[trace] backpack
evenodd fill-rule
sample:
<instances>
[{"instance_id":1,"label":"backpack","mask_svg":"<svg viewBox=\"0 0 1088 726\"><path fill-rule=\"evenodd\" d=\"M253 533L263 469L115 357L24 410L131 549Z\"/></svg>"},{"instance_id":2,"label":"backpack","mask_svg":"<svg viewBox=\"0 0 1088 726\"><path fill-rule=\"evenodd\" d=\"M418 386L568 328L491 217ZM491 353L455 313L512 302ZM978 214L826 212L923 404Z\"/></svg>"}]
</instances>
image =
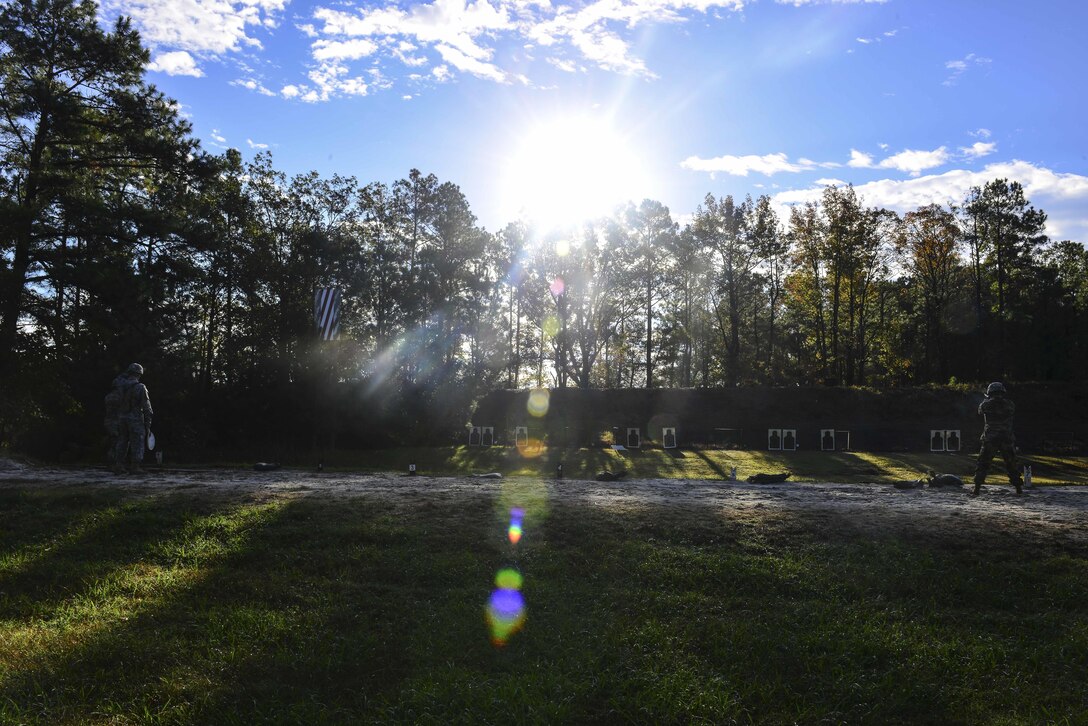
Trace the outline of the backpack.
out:
<instances>
[{"instance_id":1,"label":"backpack","mask_svg":"<svg viewBox=\"0 0 1088 726\"><path fill-rule=\"evenodd\" d=\"M105 414L104 419L107 422L116 422L120 419L124 396L121 387L116 386L105 396L104 403Z\"/></svg>"}]
</instances>

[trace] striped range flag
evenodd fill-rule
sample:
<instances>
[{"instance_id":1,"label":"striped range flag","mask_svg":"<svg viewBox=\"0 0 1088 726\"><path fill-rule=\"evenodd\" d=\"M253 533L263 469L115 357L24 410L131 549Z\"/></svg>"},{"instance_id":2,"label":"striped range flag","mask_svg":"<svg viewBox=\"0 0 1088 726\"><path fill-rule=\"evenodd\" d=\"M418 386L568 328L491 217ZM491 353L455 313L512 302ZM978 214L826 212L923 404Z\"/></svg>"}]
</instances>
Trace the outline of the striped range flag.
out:
<instances>
[{"instance_id":1,"label":"striped range flag","mask_svg":"<svg viewBox=\"0 0 1088 726\"><path fill-rule=\"evenodd\" d=\"M315 315L315 325L321 340L333 340L338 338L340 325L341 299L341 292L336 288L318 288L315 293L314 305Z\"/></svg>"}]
</instances>

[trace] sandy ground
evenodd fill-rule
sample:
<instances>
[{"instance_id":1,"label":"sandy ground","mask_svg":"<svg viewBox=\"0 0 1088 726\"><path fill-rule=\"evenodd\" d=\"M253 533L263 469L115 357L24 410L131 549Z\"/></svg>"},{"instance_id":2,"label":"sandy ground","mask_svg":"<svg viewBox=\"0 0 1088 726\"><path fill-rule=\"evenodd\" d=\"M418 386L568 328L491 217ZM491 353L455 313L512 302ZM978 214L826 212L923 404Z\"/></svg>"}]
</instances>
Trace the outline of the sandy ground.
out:
<instances>
[{"instance_id":1,"label":"sandy ground","mask_svg":"<svg viewBox=\"0 0 1088 726\"><path fill-rule=\"evenodd\" d=\"M208 493L259 498L288 496L375 497L407 507L433 498L448 502L451 497L496 496L519 486L541 487L548 500L621 510L652 508L712 512L717 516L801 517L824 522L826 526L874 533L897 531L961 539L976 533L1004 533L1025 543L1071 546L1079 550L1088 545L1088 487L1043 487L1026 490L1023 497L1016 497L1008 485L989 484L978 498L969 495L970 487L899 489L887 484L793 483L762 485L728 481L651 479L608 482L577 480L494 479L383 474L322 473L285 469L269 472L215 469L151 471L143 476L116 476L106 470L36 467L0 459L0 488L49 487L82 487L146 493Z\"/></svg>"}]
</instances>

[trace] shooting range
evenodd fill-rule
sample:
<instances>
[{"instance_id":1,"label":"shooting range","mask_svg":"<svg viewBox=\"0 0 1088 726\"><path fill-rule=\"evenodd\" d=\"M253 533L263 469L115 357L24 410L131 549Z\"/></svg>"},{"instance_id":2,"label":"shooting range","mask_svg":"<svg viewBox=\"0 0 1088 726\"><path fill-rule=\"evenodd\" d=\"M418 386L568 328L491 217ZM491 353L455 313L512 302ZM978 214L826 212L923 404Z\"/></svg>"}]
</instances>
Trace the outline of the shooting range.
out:
<instances>
[{"instance_id":1,"label":"shooting range","mask_svg":"<svg viewBox=\"0 0 1088 726\"><path fill-rule=\"evenodd\" d=\"M776 451L792 451L797 449L797 429L791 429L773 428L767 430L767 450Z\"/></svg>"},{"instance_id":2,"label":"shooting range","mask_svg":"<svg viewBox=\"0 0 1088 726\"><path fill-rule=\"evenodd\" d=\"M934 452L959 452L961 443L961 431L953 429L930 429L930 450Z\"/></svg>"}]
</instances>

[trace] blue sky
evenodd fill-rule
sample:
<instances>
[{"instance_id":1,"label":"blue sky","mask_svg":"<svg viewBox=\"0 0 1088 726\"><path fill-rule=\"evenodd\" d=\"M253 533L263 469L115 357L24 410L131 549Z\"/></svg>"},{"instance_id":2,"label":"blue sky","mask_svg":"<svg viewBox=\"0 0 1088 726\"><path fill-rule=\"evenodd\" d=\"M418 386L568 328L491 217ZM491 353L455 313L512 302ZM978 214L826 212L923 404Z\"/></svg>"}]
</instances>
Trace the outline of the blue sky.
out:
<instances>
[{"instance_id":1,"label":"blue sky","mask_svg":"<svg viewBox=\"0 0 1088 726\"><path fill-rule=\"evenodd\" d=\"M207 149L272 150L277 168L292 174L311 170L391 183L416 168L460 185L483 226L496 231L519 215L601 214L619 200L649 197L664 202L682 222L707 195L769 194L782 206L817 197L827 183L853 183L868 204L905 211L930 202L961 201L968 188L1000 176L1023 182L1031 202L1049 212L1049 235L1088 243L1088 140L1084 75L1088 70L1088 3L1071 0L720 0L605 0L576 3L497 0L396 3L350 0L103 0L102 16L130 15L153 53L149 80L176 99Z\"/></svg>"}]
</instances>

